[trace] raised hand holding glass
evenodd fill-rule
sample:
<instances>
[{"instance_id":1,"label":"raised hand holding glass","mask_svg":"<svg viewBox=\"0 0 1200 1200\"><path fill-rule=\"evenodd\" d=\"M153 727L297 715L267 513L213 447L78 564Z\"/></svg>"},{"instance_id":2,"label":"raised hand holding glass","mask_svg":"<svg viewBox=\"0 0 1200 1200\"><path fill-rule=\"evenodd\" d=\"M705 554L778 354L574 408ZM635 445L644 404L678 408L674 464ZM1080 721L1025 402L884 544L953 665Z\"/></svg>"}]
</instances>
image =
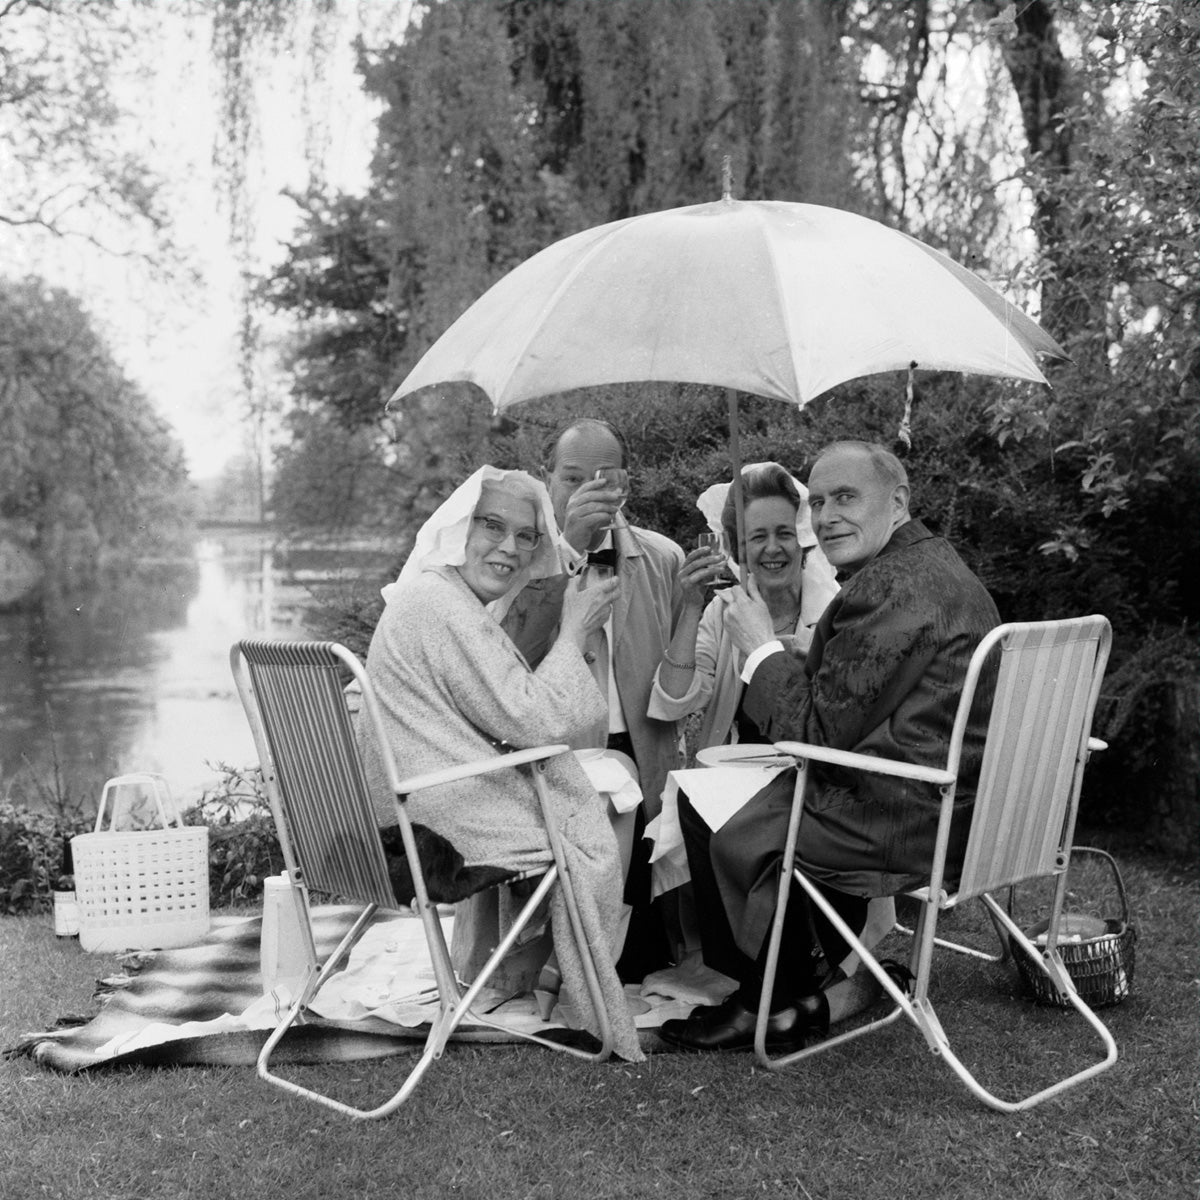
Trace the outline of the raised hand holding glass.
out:
<instances>
[{"instance_id":1,"label":"raised hand holding glass","mask_svg":"<svg viewBox=\"0 0 1200 1200\"><path fill-rule=\"evenodd\" d=\"M728 552L725 535L711 530L706 530L697 535L696 544L697 549L707 549L712 556L720 561L721 571L719 576L706 585L706 589L711 599L711 593L732 586L736 581L728 567Z\"/></svg>"},{"instance_id":2,"label":"raised hand holding glass","mask_svg":"<svg viewBox=\"0 0 1200 1200\"><path fill-rule=\"evenodd\" d=\"M628 473L625 469L617 467L607 467L597 469L594 479L603 481L610 490L618 491L620 495L614 510L614 514L624 506L629 492L629 480ZM614 528L611 523L607 528Z\"/></svg>"}]
</instances>

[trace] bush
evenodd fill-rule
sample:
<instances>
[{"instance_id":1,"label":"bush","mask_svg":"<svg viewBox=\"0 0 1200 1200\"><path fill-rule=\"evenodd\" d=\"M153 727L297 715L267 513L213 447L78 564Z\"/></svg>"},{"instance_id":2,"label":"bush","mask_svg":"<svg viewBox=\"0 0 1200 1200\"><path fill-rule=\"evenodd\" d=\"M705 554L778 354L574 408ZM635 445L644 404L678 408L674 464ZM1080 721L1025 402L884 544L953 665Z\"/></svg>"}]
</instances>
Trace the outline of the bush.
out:
<instances>
[{"instance_id":1,"label":"bush","mask_svg":"<svg viewBox=\"0 0 1200 1200\"><path fill-rule=\"evenodd\" d=\"M1200 672L1193 633L1188 626L1178 630L1148 630L1139 648L1106 674L1093 732L1110 743L1110 749L1092 760L1093 766L1085 776L1081 818L1094 825L1132 828L1154 849L1190 859L1194 857L1197 833L1200 828L1200 746L1196 738L1197 719L1200 714Z\"/></svg>"},{"instance_id":2,"label":"bush","mask_svg":"<svg viewBox=\"0 0 1200 1200\"><path fill-rule=\"evenodd\" d=\"M218 764L222 779L196 806L183 814L184 823L209 827L209 856L210 904L216 908L255 899L262 894L264 878L283 870L283 857L259 773ZM52 903L52 893L63 869L64 843L75 834L92 831L93 825L77 812L48 812L0 801L0 914L47 911Z\"/></svg>"},{"instance_id":3,"label":"bush","mask_svg":"<svg viewBox=\"0 0 1200 1200\"><path fill-rule=\"evenodd\" d=\"M222 776L217 786L206 794L198 805L184 814L185 823L209 827L210 884L210 905L219 907L255 899L262 894L264 878L282 871L284 864L274 822L258 768L243 770L224 764L216 764Z\"/></svg>"},{"instance_id":4,"label":"bush","mask_svg":"<svg viewBox=\"0 0 1200 1200\"><path fill-rule=\"evenodd\" d=\"M52 902L52 893L63 868L64 843L73 834L86 831L92 827L77 815L33 811L25 806L4 802L0 806L0 912L10 914L48 909Z\"/></svg>"}]
</instances>

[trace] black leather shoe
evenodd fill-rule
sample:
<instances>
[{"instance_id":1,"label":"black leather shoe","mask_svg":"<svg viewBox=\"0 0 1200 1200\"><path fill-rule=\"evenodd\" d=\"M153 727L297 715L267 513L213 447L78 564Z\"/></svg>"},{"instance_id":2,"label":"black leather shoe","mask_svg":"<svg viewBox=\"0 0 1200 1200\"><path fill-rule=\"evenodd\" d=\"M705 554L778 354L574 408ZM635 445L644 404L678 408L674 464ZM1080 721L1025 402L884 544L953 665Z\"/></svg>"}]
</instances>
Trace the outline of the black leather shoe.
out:
<instances>
[{"instance_id":1,"label":"black leather shoe","mask_svg":"<svg viewBox=\"0 0 1200 1200\"><path fill-rule=\"evenodd\" d=\"M725 1023L736 1013L746 1008L741 1004L739 993L735 993L716 1005L696 1005L689 1013L687 1017L678 1022L696 1028Z\"/></svg>"},{"instance_id":2,"label":"black leather shoe","mask_svg":"<svg viewBox=\"0 0 1200 1200\"><path fill-rule=\"evenodd\" d=\"M807 1042L824 1039L828 1036L831 1020L831 1014L827 994L823 990L797 999L794 1006L797 1016L797 1021L805 1027Z\"/></svg>"},{"instance_id":3,"label":"black leather shoe","mask_svg":"<svg viewBox=\"0 0 1200 1200\"><path fill-rule=\"evenodd\" d=\"M721 1005L693 1017L665 1021L658 1031L663 1040L682 1049L694 1051L733 1051L751 1049L754 1043L757 1012L747 1008L734 996ZM826 996L819 992L800 999L795 1006L783 1009L769 1015L766 1032L767 1048L786 1052L803 1048L807 1043L828 1034L830 1013Z\"/></svg>"},{"instance_id":4,"label":"black leather shoe","mask_svg":"<svg viewBox=\"0 0 1200 1200\"><path fill-rule=\"evenodd\" d=\"M911 970L904 964L894 959L880 959L879 964L903 993L910 997L915 993L915 977Z\"/></svg>"}]
</instances>

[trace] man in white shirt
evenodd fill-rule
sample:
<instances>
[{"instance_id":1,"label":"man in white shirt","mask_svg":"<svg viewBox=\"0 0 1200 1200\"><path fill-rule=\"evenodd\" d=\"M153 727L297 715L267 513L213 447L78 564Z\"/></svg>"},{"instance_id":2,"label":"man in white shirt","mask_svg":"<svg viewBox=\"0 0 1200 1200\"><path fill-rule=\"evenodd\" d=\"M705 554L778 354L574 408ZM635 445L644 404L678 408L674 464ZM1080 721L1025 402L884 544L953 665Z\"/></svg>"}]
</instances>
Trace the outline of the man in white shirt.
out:
<instances>
[{"instance_id":1,"label":"man in white shirt","mask_svg":"<svg viewBox=\"0 0 1200 1200\"><path fill-rule=\"evenodd\" d=\"M622 589L608 625L593 638L587 653L602 691L609 697L607 724L592 731L589 745L623 751L636 763L643 802L626 895L634 911L618 971L627 981L636 981L673 961L678 948L667 934L663 915L650 906L648 850L641 837L641 825L658 814L667 773L679 765L678 725L646 716L654 673L682 605L676 574L685 554L675 542L653 531L629 525L620 511L625 491L616 481L628 465L623 437L607 422L584 418L566 427L552 443L544 473L562 535L561 552L568 579L538 581L527 586L511 607L503 625L533 667L551 643L565 586L586 586L593 578L617 575Z\"/></svg>"}]
</instances>

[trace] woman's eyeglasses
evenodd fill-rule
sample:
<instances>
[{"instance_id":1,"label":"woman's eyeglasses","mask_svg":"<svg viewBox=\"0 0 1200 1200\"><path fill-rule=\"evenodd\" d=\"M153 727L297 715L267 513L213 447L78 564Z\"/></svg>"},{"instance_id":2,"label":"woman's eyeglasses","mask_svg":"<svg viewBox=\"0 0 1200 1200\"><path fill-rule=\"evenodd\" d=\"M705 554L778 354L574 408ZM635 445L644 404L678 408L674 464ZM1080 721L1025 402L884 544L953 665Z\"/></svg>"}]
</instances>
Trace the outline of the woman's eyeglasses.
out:
<instances>
[{"instance_id":1,"label":"woman's eyeglasses","mask_svg":"<svg viewBox=\"0 0 1200 1200\"><path fill-rule=\"evenodd\" d=\"M504 522L489 516L474 516L473 522L490 542L498 544L504 541L511 531L516 545L522 551L536 551L544 535L536 529L528 528L513 530Z\"/></svg>"}]
</instances>

